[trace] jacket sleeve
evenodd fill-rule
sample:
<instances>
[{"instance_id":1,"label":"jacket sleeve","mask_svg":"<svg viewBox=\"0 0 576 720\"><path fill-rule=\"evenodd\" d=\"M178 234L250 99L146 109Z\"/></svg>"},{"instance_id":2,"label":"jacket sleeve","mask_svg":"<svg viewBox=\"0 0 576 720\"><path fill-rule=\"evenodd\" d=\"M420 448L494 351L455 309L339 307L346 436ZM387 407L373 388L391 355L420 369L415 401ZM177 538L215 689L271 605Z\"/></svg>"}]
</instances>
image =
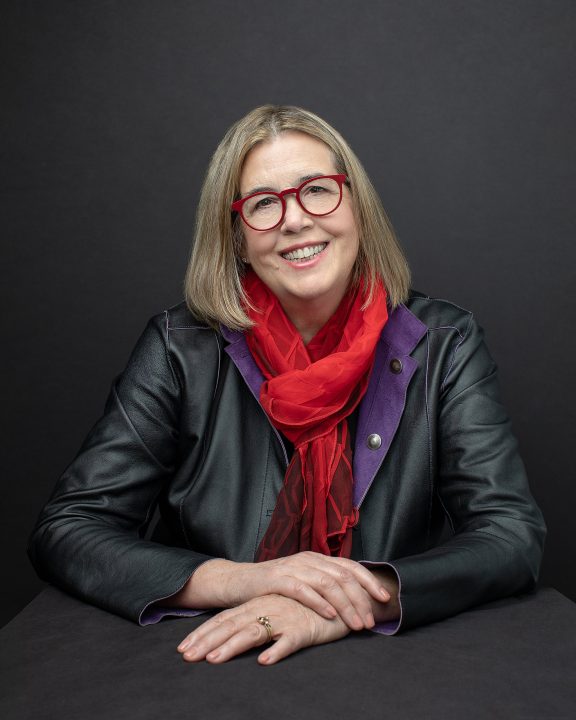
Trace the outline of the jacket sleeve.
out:
<instances>
[{"instance_id":1,"label":"jacket sleeve","mask_svg":"<svg viewBox=\"0 0 576 720\"><path fill-rule=\"evenodd\" d=\"M451 537L441 544L423 553L391 561L400 579L402 616L399 628L403 629L448 617L472 606L531 589L537 580L546 530L542 515L530 493L524 467L519 455L508 417L501 403L495 365L484 343L481 330L471 315L468 328L457 343L440 389L437 404L431 399L430 408L437 407L437 458L436 490L452 531Z\"/></svg>"},{"instance_id":2,"label":"jacket sleeve","mask_svg":"<svg viewBox=\"0 0 576 720\"><path fill-rule=\"evenodd\" d=\"M42 578L87 601L142 624L144 611L150 605L177 592L200 564L211 558L182 548L170 547L141 539L141 531L146 525L164 484L171 479L177 457L180 395L178 382L171 366L162 315L150 321L134 350L124 373L114 382L102 417L90 432L76 457L60 479L51 498L43 510L30 539L28 552L35 569Z\"/></svg>"}]
</instances>

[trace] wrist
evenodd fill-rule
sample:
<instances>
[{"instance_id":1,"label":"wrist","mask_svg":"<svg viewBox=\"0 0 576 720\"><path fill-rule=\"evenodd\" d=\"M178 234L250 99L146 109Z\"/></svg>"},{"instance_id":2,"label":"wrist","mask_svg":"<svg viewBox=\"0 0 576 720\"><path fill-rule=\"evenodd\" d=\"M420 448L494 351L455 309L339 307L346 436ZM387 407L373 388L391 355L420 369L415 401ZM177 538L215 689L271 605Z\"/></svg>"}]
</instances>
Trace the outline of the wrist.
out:
<instances>
[{"instance_id":1,"label":"wrist","mask_svg":"<svg viewBox=\"0 0 576 720\"><path fill-rule=\"evenodd\" d=\"M203 563L197 568L180 591L162 603L174 607L198 609L207 609L229 607L233 605L229 597L230 593L228 588L231 572L238 563L219 558L214 558Z\"/></svg>"}]
</instances>

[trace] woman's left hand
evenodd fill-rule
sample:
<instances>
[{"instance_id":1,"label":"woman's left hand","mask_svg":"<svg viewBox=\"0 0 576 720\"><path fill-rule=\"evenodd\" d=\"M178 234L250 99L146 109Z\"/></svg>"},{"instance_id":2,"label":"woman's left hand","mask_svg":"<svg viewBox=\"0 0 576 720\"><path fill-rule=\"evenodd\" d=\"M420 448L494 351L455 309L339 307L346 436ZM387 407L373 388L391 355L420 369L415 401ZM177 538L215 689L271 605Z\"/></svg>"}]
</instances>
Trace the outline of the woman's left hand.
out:
<instances>
[{"instance_id":1,"label":"woman's left hand","mask_svg":"<svg viewBox=\"0 0 576 720\"><path fill-rule=\"evenodd\" d=\"M187 636L177 648L185 661L194 662L205 660L212 663L222 663L241 653L268 643L269 639L267 628L256 620L261 616L269 617L273 644L258 656L258 662L267 665L272 664L307 646L326 643L342 638L350 632L349 627L338 617L327 620L294 599L272 594L254 598L238 606L218 613Z\"/></svg>"}]
</instances>

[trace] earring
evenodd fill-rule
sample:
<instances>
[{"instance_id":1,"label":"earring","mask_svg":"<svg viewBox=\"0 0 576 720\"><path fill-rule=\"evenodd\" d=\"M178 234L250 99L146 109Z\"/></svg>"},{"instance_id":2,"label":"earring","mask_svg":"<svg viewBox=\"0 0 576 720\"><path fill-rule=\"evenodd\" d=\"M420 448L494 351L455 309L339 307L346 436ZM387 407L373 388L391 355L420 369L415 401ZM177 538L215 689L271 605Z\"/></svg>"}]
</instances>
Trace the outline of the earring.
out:
<instances>
[{"instance_id":1,"label":"earring","mask_svg":"<svg viewBox=\"0 0 576 720\"><path fill-rule=\"evenodd\" d=\"M241 257L241 261L245 264L248 264L248 259L245 257Z\"/></svg>"}]
</instances>

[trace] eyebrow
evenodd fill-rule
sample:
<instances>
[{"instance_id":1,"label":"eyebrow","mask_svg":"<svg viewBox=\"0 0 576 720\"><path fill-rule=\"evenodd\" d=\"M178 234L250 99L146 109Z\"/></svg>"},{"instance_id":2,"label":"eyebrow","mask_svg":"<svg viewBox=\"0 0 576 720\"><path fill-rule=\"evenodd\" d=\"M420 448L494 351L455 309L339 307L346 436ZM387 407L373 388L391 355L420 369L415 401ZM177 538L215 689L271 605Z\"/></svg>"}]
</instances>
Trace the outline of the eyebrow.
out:
<instances>
[{"instance_id":1,"label":"eyebrow","mask_svg":"<svg viewBox=\"0 0 576 720\"><path fill-rule=\"evenodd\" d=\"M241 199L260 192L281 192L270 186L259 186L253 188L242 194ZM319 171L302 176L296 180L296 184L291 187L299 187L303 183L314 178L325 176L326 173Z\"/></svg>"}]
</instances>

